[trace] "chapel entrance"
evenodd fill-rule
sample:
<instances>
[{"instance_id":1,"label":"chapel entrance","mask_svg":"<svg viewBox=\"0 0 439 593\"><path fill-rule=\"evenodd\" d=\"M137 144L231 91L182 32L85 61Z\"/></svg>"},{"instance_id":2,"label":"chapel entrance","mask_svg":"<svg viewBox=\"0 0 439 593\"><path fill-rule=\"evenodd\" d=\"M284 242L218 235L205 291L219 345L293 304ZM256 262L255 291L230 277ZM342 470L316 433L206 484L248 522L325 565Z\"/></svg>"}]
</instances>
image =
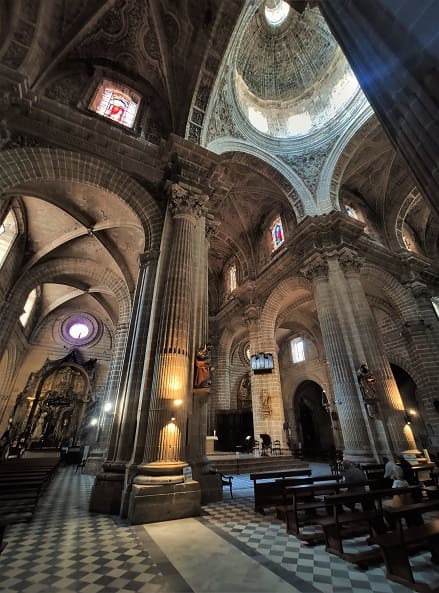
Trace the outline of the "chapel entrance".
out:
<instances>
[{"instance_id":1,"label":"chapel entrance","mask_svg":"<svg viewBox=\"0 0 439 593\"><path fill-rule=\"evenodd\" d=\"M326 410L322 404L322 388L315 382L308 380L300 384L296 391L294 398L294 406L299 446L305 459L316 460L326 460L331 459L334 455L335 447L330 416L329 411Z\"/></svg>"},{"instance_id":2,"label":"chapel entrance","mask_svg":"<svg viewBox=\"0 0 439 593\"><path fill-rule=\"evenodd\" d=\"M223 410L216 413L216 429L218 440L215 448L220 451L236 451L237 446L245 448L246 438L249 436L254 437L253 421L253 415L251 411L239 410Z\"/></svg>"}]
</instances>

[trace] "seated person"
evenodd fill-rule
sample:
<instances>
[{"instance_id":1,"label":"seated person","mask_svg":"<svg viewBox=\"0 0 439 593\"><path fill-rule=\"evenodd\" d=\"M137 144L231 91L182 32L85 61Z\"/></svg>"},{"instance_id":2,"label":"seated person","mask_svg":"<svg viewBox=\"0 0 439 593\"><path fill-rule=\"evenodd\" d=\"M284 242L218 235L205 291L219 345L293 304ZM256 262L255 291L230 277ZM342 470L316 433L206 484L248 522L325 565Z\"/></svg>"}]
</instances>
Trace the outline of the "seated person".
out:
<instances>
[{"instance_id":1,"label":"seated person","mask_svg":"<svg viewBox=\"0 0 439 593\"><path fill-rule=\"evenodd\" d=\"M263 433L259 435L262 442L262 451L261 456L267 456L268 454L268 450L270 449L271 445L271 436L265 433Z\"/></svg>"},{"instance_id":2,"label":"seated person","mask_svg":"<svg viewBox=\"0 0 439 593\"><path fill-rule=\"evenodd\" d=\"M344 461L343 465L344 467L343 474L345 482L358 482L366 480L366 477L363 471L356 466L350 461ZM365 492L366 490L365 485L353 485L348 487L348 492ZM355 509L355 502L349 505L346 505L353 513Z\"/></svg>"},{"instance_id":3,"label":"seated person","mask_svg":"<svg viewBox=\"0 0 439 593\"><path fill-rule=\"evenodd\" d=\"M383 463L385 464L384 471L384 478L388 483L388 487L392 487L393 480L392 479L392 475L394 471L395 467L395 463L387 457L383 455Z\"/></svg>"}]
</instances>

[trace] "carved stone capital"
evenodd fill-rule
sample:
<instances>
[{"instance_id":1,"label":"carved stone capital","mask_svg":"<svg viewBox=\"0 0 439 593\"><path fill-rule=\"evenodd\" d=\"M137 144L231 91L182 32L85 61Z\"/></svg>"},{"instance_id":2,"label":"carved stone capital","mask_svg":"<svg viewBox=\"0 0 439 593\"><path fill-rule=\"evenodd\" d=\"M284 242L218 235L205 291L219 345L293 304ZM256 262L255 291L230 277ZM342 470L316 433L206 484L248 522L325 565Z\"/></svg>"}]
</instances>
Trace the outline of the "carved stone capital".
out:
<instances>
[{"instance_id":1,"label":"carved stone capital","mask_svg":"<svg viewBox=\"0 0 439 593\"><path fill-rule=\"evenodd\" d=\"M310 280L323 279L328 277L328 263L326 259L320 254L315 254L311 259L307 260L303 268L300 270L301 274Z\"/></svg>"},{"instance_id":2,"label":"carved stone capital","mask_svg":"<svg viewBox=\"0 0 439 593\"><path fill-rule=\"evenodd\" d=\"M148 264L157 260L159 256L159 251L158 249L154 249L149 251L142 253L138 255L138 262L139 268L145 268Z\"/></svg>"},{"instance_id":3,"label":"carved stone capital","mask_svg":"<svg viewBox=\"0 0 439 593\"><path fill-rule=\"evenodd\" d=\"M339 262L341 267L345 273L359 273L364 261L363 259L359 257L357 252L349 248L343 248L340 252L338 256Z\"/></svg>"},{"instance_id":4,"label":"carved stone capital","mask_svg":"<svg viewBox=\"0 0 439 593\"><path fill-rule=\"evenodd\" d=\"M180 215L189 215L196 218L199 218L206 215L207 211L207 203L210 199L206 194L198 193L177 183L167 182L165 188L168 195L169 203L169 210L174 217Z\"/></svg>"},{"instance_id":5,"label":"carved stone capital","mask_svg":"<svg viewBox=\"0 0 439 593\"><path fill-rule=\"evenodd\" d=\"M213 215L208 215L206 218L205 236L208 241L215 235L221 223L217 221L215 221Z\"/></svg>"}]
</instances>

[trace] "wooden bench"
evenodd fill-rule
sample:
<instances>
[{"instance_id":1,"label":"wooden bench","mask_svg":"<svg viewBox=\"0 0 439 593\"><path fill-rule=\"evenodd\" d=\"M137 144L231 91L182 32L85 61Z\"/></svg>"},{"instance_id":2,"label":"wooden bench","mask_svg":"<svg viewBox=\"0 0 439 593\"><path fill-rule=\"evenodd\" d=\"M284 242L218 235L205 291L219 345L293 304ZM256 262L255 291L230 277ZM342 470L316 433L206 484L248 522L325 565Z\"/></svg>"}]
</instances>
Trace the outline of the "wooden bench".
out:
<instances>
[{"instance_id":1,"label":"wooden bench","mask_svg":"<svg viewBox=\"0 0 439 593\"><path fill-rule=\"evenodd\" d=\"M323 532L310 535L303 535L300 530L301 526L308 524L318 523L318 517L309 516L311 513L315 514L318 510L323 509L327 515L327 504L323 497L324 495L335 494L344 489L355 486L364 486L370 484L367 480L349 483L343 482L333 475L332 482L324 482L307 485L285 486L286 498L292 503L286 505L285 509L287 532L309 542L313 541L316 542L323 539ZM304 513L309 517L299 517Z\"/></svg>"},{"instance_id":2,"label":"wooden bench","mask_svg":"<svg viewBox=\"0 0 439 593\"><path fill-rule=\"evenodd\" d=\"M320 521L325 537L326 551L334 554L363 567L382 558L378 549L371 549L354 554L344 552L343 545L344 538L363 533L367 533L372 537L378 534L383 534L387 529L383 513L383 498L409 493L414 494L420 491L420 486L410 486L401 488L378 490L371 489L365 492L348 492L325 496L325 503L332 508L332 516ZM342 506L351 506L359 504L363 507L361 511L346 512Z\"/></svg>"},{"instance_id":3,"label":"wooden bench","mask_svg":"<svg viewBox=\"0 0 439 593\"><path fill-rule=\"evenodd\" d=\"M344 477L340 475L336 476L329 474L328 475L314 476L306 476L291 478L286 478L280 482L283 489L283 495L282 504L276 506L277 518L282 521L286 521L286 512L294 504L293 496L288 488L295 486L310 486L330 482L332 483L341 481ZM311 500L313 499L313 494L311 494L307 497ZM303 497L305 500L306 496Z\"/></svg>"},{"instance_id":4,"label":"wooden bench","mask_svg":"<svg viewBox=\"0 0 439 593\"><path fill-rule=\"evenodd\" d=\"M403 528L402 524L402 520L404 518L408 527L414 526L423 523L423 513L430 512L439 509L439 499L433 499L431 500L427 500L410 504L384 508L384 515L391 527L396 526L401 532Z\"/></svg>"},{"instance_id":5,"label":"wooden bench","mask_svg":"<svg viewBox=\"0 0 439 593\"><path fill-rule=\"evenodd\" d=\"M283 490L283 483L285 479L302 476L311 476L311 469L305 468L300 469L284 470L279 471L251 473L249 478L253 481L254 487L254 511L265 515L265 508L282 504L284 495Z\"/></svg>"},{"instance_id":6,"label":"wooden bench","mask_svg":"<svg viewBox=\"0 0 439 593\"><path fill-rule=\"evenodd\" d=\"M439 588L432 589L428 584L415 581L410 564L409 557L410 552L414 550L418 551L420 546L424 548L430 549L432 562L439 564L439 518L424 524L411 527L390 533L379 535L373 538L373 542L380 546L381 551L386 567L386 575L388 579L399 583L413 590L423 593L439 593Z\"/></svg>"}]
</instances>

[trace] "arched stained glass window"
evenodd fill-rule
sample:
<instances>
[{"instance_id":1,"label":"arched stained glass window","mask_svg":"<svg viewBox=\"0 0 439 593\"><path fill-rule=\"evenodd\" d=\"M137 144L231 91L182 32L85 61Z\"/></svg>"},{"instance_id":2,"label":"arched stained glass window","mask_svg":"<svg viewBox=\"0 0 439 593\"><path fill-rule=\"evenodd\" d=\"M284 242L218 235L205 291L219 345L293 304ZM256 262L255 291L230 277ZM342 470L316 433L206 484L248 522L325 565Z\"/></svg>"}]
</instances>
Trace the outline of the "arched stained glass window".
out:
<instances>
[{"instance_id":1,"label":"arched stained glass window","mask_svg":"<svg viewBox=\"0 0 439 593\"><path fill-rule=\"evenodd\" d=\"M104 80L99 84L92 101L89 106L90 110L94 111L100 115L122 124L127 127L133 127L141 98L139 94L128 87L108 80Z\"/></svg>"},{"instance_id":2,"label":"arched stained glass window","mask_svg":"<svg viewBox=\"0 0 439 593\"><path fill-rule=\"evenodd\" d=\"M284 233L282 223L279 216L274 222L271 228L272 243L272 247L273 251L279 248L284 242Z\"/></svg>"},{"instance_id":3,"label":"arched stained glass window","mask_svg":"<svg viewBox=\"0 0 439 593\"><path fill-rule=\"evenodd\" d=\"M0 226L0 269L3 264L15 239L18 234L18 227L16 218L12 210L9 211Z\"/></svg>"},{"instance_id":4,"label":"arched stained glass window","mask_svg":"<svg viewBox=\"0 0 439 593\"><path fill-rule=\"evenodd\" d=\"M233 292L237 287L237 274L236 265L232 263L227 270L227 289L229 294Z\"/></svg>"},{"instance_id":5,"label":"arched stained glass window","mask_svg":"<svg viewBox=\"0 0 439 593\"><path fill-rule=\"evenodd\" d=\"M22 326L25 328L29 319L35 304L37 294L34 288L29 294L25 304L23 312L19 319Z\"/></svg>"}]
</instances>

